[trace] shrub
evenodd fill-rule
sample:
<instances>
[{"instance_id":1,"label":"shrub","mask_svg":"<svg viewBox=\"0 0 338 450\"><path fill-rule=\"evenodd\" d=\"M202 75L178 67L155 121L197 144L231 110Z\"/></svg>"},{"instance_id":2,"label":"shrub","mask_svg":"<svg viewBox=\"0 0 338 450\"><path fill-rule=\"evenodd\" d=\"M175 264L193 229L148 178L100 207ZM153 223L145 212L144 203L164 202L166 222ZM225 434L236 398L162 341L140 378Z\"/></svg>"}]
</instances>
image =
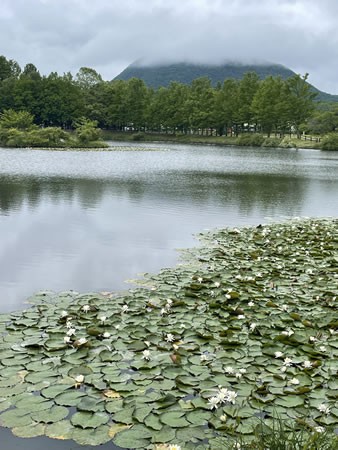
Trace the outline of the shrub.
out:
<instances>
[{"instance_id":1,"label":"shrub","mask_svg":"<svg viewBox=\"0 0 338 450\"><path fill-rule=\"evenodd\" d=\"M337 132L335 133L330 133L323 137L321 144L321 148L324 150L338 150L338 134Z\"/></svg>"},{"instance_id":2,"label":"shrub","mask_svg":"<svg viewBox=\"0 0 338 450\"><path fill-rule=\"evenodd\" d=\"M238 137L236 141L236 144L242 146L254 146L258 147L262 145L265 139L263 135L259 134L243 134Z\"/></svg>"},{"instance_id":3,"label":"shrub","mask_svg":"<svg viewBox=\"0 0 338 450\"><path fill-rule=\"evenodd\" d=\"M279 138L272 138L270 137L265 139L262 145L264 147L272 147L277 148L275 147L280 147L281 145L282 140Z\"/></svg>"}]
</instances>

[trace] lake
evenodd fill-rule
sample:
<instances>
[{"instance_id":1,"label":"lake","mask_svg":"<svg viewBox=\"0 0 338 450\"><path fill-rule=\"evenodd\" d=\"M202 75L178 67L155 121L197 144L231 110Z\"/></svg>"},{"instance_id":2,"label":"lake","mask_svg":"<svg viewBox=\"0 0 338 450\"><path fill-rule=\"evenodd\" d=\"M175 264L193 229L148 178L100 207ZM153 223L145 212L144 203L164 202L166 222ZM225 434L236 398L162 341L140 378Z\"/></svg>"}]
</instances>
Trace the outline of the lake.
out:
<instances>
[{"instance_id":1,"label":"lake","mask_svg":"<svg viewBox=\"0 0 338 450\"><path fill-rule=\"evenodd\" d=\"M188 146L168 144L131 144L111 143L116 151L50 151L19 149L0 149L0 313L26 308L25 299L40 290L113 291L127 288L126 280L137 277L141 272L155 272L178 262L179 254L175 249L198 245L193 235L207 228L250 225L283 220L296 216L338 216L338 153L309 150ZM13 437L7 428L0 431L1 449L68 450L93 448L72 443L38 438L27 440ZM110 444L105 444L100 449L117 448Z\"/></svg>"},{"instance_id":2,"label":"lake","mask_svg":"<svg viewBox=\"0 0 338 450\"><path fill-rule=\"evenodd\" d=\"M111 291L125 289L130 286L124 281L136 278L143 272L154 272L177 263L180 254L175 249L198 245L193 235L207 228L250 225L297 216L336 216L338 209L338 153L313 150L242 148L211 146L190 146L167 144L133 144L111 143L117 151L51 151L20 149L0 149L0 313L26 308L24 300L39 290Z\"/></svg>"}]
</instances>

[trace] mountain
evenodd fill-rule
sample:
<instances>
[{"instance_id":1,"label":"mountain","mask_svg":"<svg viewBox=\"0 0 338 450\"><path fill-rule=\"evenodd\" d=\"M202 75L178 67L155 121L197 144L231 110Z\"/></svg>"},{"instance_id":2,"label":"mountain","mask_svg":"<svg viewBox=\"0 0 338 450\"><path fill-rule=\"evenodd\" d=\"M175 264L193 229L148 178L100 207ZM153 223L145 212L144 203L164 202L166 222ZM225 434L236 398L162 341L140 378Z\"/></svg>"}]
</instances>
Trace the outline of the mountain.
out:
<instances>
[{"instance_id":1,"label":"mountain","mask_svg":"<svg viewBox=\"0 0 338 450\"><path fill-rule=\"evenodd\" d=\"M261 80L269 76L280 76L285 79L296 74L292 70L282 65L270 63L266 64L248 64L230 63L218 65L212 65L189 63L182 62L171 64L143 65L136 61L130 65L119 74L115 79L118 80L127 80L134 77L143 80L147 86L157 89L162 86L167 86L173 81L179 82L185 84L189 84L195 79L201 77L209 77L214 87L218 82L222 83L226 79L232 78L237 79L241 79L246 72L256 72ZM338 95L333 95L323 92L312 86L314 92L318 94L317 100L331 102L338 102Z\"/></svg>"}]
</instances>

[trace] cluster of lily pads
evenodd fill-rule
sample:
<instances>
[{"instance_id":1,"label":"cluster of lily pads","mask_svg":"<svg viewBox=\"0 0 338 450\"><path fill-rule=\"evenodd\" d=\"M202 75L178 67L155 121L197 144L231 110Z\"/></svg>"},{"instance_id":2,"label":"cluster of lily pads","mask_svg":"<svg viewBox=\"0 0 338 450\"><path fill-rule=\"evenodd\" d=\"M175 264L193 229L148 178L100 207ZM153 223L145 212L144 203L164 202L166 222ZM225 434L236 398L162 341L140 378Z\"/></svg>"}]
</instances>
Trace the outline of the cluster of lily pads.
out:
<instances>
[{"instance_id":1,"label":"cluster of lily pads","mask_svg":"<svg viewBox=\"0 0 338 450\"><path fill-rule=\"evenodd\" d=\"M259 421L270 424L275 418L295 422L314 432L338 428L338 219L307 219L263 226L218 230L201 234L201 246L184 251L184 262L176 267L163 270L158 275L146 275L137 288L124 293L92 293L86 294L41 292L29 300L35 304L26 311L0 316L0 424L21 437L46 436L57 439L72 439L82 445L97 445L110 441L121 448L134 449L215 449L220 438L240 436L250 442Z\"/></svg>"}]
</instances>

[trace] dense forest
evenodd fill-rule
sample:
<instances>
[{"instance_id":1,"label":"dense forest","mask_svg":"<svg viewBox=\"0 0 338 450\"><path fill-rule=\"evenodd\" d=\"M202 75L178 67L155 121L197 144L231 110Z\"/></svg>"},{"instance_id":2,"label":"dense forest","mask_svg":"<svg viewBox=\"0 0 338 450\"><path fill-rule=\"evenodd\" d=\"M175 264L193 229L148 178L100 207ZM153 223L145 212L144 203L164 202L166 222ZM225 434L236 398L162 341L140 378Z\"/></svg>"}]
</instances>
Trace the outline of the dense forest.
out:
<instances>
[{"instance_id":1,"label":"dense forest","mask_svg":"<svg viewBox=\"0 0 338 450\"><path fill-rule=\"evenodd\" d=\"M150 88L140 79L104 81L94 69L82 67L74 77L69 73L61 75L53 72L46 76L41 74L33 64L27 64L22 70L17 62L0 55L0 128L17 129L34 126L40 128L58 127L64 130L77 128L83 136L83 141L97 138L94 129L97 124L99 128L120 131L140 131L174 133L197 133L224 135L241 133L246 131L264 133L269 136L273 133L283 135L290 132L297 133L306 132L323 134L335 131L338 127L338 105L334 104L314 102L316 95L307 82L307 76L294 75L286 79L270 76L261 81L255 72L246 73L242 79L227 79L213 87L208 77L197 78L189 85L178 82L170 82L169 86L156 89ZM30 114L26 125L18 125L18 117L14 118L13 113ZM64 139L62 134L57 140Z\"/></svg>"}]
</instances>

